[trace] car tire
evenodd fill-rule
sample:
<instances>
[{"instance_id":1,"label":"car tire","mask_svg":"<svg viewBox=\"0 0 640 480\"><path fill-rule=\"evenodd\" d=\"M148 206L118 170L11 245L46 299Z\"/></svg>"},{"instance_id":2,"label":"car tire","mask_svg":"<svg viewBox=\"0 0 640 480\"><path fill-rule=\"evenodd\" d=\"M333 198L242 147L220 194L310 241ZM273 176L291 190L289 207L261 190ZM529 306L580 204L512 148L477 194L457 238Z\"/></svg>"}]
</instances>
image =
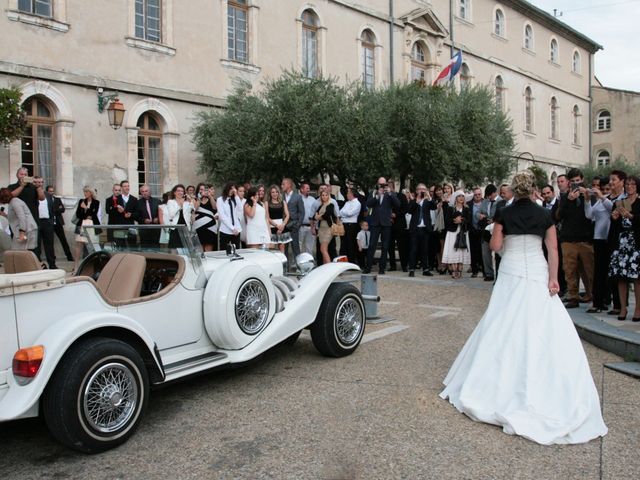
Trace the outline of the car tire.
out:
<instances>
[{"instance_id":1,"label":"car tire","mask_svg":"<svg viewBox=\"0 0 640 480\"><path fill-rule=\"evenodd\" d=\"M134 432L139 424L148 403L149 389L148 373L141 357L132 346L119 340L99 337L85 340L71 347L59 363L44 392L42 402L43 416L52 435L63 444L73 449L87 453L96 453L113 448L125 442Z\"/></svg>"},{"instance_id":2,"label":"car tire","mask_svg":"<svg viewBox=\"0 0 640 480\"><path fill-rule=\"evenodd\" d=\"M335 283L330 285L324 297L315 320L310 329L311 337L314 345L321 354L332 357L341 357L352 354L359 345L364 333L366 321L364 306L359 290L351 284L345 283Z\"/></svg>"},{"instance_id":3,"label":"car tire","mask_svg":"<svg viewBox=\"0 0 640 480\"><path fill-rule=\"evenodd\" d=\"M257 265L242 261L234 261L220 267L211 275L204 293L204 322L207 333L213 344L223 349L236 350L244 348L256 339L269 324L275 315L276 303L275 290L266 272Z\"/></svg>"},{"instance_id":4,"label":"car tire","mask_svg":"<svg viewBox=\"0 0 640 480\"><path fill-rule=\"evenodd\" d=\"M301 330L294 333L285 339L282 343L283 345L288 346L292 346L295 344L302 332L302 330Z\"/></svg>"}]
</instances>

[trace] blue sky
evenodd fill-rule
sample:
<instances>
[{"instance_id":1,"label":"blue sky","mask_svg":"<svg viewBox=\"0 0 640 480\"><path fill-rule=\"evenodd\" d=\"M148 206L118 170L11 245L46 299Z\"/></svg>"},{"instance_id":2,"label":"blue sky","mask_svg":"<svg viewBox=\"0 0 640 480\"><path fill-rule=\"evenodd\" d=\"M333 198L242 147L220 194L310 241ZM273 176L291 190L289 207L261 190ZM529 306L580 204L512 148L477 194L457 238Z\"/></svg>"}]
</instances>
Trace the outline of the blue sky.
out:
<instances>
[{"instance_id":1,"label":"blue sky","mask_svg":"<svg viewBox=\"0 0 640 480\"><path fill-rule=\"evenodd\" d=\"M640 0L528 0L534 5L552 14L554 9L563 14L558 19L605 47L595 54L595 74L603 85L609 87L640 92L640 49L636 44L640 30Z\"/></svg>"}]
</instances>

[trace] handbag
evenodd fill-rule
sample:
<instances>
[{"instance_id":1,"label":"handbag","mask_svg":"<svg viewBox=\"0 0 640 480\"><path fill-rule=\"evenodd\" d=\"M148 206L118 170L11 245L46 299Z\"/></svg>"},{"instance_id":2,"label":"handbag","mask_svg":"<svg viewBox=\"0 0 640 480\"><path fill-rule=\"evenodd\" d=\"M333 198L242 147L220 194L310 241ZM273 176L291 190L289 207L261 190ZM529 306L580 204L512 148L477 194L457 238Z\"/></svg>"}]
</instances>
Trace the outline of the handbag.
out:
<instances>
[{"instance_id":1,"label":"handbag","mask_svg":"<svg viewBox=\"0 0 640 480\"><path fill-rule=\"evenodd\" d=\"M444 214L443 209L441 209L437 211L434 228L434 231L439 232L441 232L445 230Z\"/></svg>"},{"instance_id":2,"label":"handbag","mask_svg":"<svg viewBox=\"0 0 640 480\"><path fill-rule=\"evenodd\" d=\"M332 236L344 236L345 234L345 230L344 226L342 222L339 221L334 223L331 226L331 232Z\"/></svg>"},{"instance_id":3,"label":"handbag","mask_svg":"<svg viewBox=\"0 0 640 480\"><path fill-rule=\"evenodd\" d=\"M461 226L460 230L457 234L456 239L454 243L454 249L459 250L467 250L468 248L467 241L466 228L465 228Z\"/></svg>"}]
</instances>

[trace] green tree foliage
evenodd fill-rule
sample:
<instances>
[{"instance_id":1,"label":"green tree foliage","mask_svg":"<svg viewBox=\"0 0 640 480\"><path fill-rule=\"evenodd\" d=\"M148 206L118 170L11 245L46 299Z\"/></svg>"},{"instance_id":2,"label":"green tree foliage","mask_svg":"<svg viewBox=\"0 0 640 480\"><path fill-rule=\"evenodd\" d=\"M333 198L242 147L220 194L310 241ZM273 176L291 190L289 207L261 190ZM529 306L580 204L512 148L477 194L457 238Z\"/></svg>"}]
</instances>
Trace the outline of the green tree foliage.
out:
<instances>
[{"instance_id":1,"label":"green tree foliage","mask_svg":"<svg viewBox=\"0 0 640 480\"><path fill-rule=\"evenodd\" d=\"M537 187L541 190L545 185L549 184L549 179L545 171L540 167L536 165L533 165L527 168L531 171L535 178Z\"/></svg>"},{"instance_id":2,"label":"green tree foliage","mask_svg":"<svg viewBox=\"0 0 640 480\"><path fill-rule=\"evenodd\" d=\"M0 143L6 145L16 140L20 139L23 133L26 123L24 115L21 109L21 92L19 88L15 87L9 88L0 88Z\"/></svg>"},{"instance_id":3,"label":"green tree foliage","mask_svg":"<svg viewBox=\"0 0 640 480\"><path fill-rule=\"evenodd\" d=\"M614 170L619 170L623 171L629 175L635 175L640 176L640 169L639 165L627 163L622 155L615 159L612 163L606 166L596 166L594 167L590 166L582 169L585 180L590 182L595 176L608 176Z\"/></svg>"},{"instance_id":4,"label":"green tree foliage","mask_svg":"<svg viewBox=\"0 0 640 480\"><path fill-rule=\"evenodd\" d=\"M472 184L504 178L513 167L509 157L514 145L510 122L503 113L495 109L490 92L486 89L476 88L457 93L452 89L422 87L416 84L396 85L386 89L368 91L356 83L341 87L335 78L307 79L296 73L285 72L280 78L266 82L259 93L253 93L247 84L240 85L228 99L228 109L202 112L194 128L194 141L201 158L201 170L214 180L222 179L277 181L285 175L299 181L319 176L329 178L337 185L353 183L362 188L370 187L381 174L435 183L446 178Z\"/></svg>"}]
</instances>

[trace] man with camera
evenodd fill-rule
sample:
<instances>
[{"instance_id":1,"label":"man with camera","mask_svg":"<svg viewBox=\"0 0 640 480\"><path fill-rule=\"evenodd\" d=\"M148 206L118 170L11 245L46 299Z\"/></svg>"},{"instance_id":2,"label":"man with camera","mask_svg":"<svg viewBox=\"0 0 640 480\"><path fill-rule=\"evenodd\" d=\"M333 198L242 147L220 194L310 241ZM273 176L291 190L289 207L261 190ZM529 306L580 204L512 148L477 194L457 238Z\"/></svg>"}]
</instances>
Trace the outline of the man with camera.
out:
<instances>
[{"instance_id":1,"label":"man with camera","mask_svg":"<svg viewBox=\"0 0 640 480\"><path fill-rule=\"evenodd\" d=\"M592 295L592 283L594 267L593 233L593 222L585 216L585 201L589 201L584 194L583 174L579 169L573 168L566 174L569 181L569 191L561 196L557 214L558 219L562 221L562 228L559 235L562 252L564 270L567 283L567 297L566 308L577 308L580 301L590 302ZM586 295L582 300L579 296L579 290L580 268L584 274L583 280L586 291Z\"/></svg>"},{"instance_id":2,"label":"man with camera","mask_svg":"<svg viewBox=\"0 0 640 480\"><path fill-rule=\"evenodd\" d=\"M425 184L421 183L417 185L415 195L411 195L411 200L408 205L407 212L412 215L409 225L409 242L410 246L409 261L409 276L414 277L418 258L420 259L424 276L433 276L429 270L428 251L430 233L433 231L433 226L431 212L437 208L436 203L432 201Z\"/></svg>"},{"instance_id":3,"label":"man with camera","mask_svg":"<svg viewBox=\"0 0 640 480\"><path fill-rule=\"evenodd\" d=\"M379 263L379 274L384 274L386 265L387 255L391 237L392 219L393 208L399 208L400 202L395 193L392 193L384 177L380 177L377 182L376 189L366 203L367 208L371 210L367 219L371 232L369 248L367 254L367 265L365 273L370 273L371 267L377 247L379 237L382 236L382 246L381 255Z\"/></svg>"},{"instance_id":4,"label":"man with camera","mask_svg":"<svg viewBox=\"0 0 640 480\"><path fill-rule=\"evenodd\" d=\"M45 200L45 194L43 188L36 187L33 183L33 178L28 176L28 169L21 167L16 171L17 182L8 186L9 189L13 197L17 197L25 203L29 209L36 223L39 218L38 211L39 201Z\"/></svg>"}]
</instances>

